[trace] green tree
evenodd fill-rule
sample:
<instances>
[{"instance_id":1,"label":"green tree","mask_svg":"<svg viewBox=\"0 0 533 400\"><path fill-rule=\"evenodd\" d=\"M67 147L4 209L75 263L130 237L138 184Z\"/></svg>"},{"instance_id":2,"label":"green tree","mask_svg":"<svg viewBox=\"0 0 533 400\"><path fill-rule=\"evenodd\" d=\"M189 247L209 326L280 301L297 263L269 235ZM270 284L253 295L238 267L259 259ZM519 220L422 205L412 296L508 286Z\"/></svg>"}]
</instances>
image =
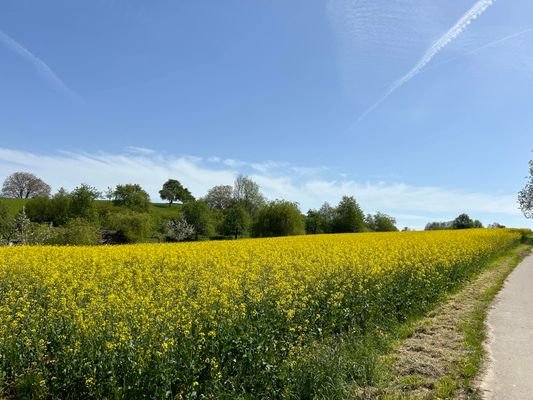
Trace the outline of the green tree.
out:
<instances>
[{"instance_id":1,"label":"green tree","mask_svg":"<svg viewBox=\"0 0 533 400\"><path fill-rule=\"evenodd\" d=\"M168 201L170 207L174 202L178 201L184 204L194 200L194 198L188 189L183 186L178 180L173 179L169 179L163 184L162 188L159 192L161 199Z\"/></svg>"},{"instance_id":2,"label":"green tree","mask_svg":"<svg viewBox=\"0 0 533 400\"><path fill-rule=\"evenodd\" d=\"M75 188L72 193L68 193L64 188L60 188L56 194L50 198L41 196L30 198L26 204L26 213L32 222L43 223L51 223L55 226L63 226L72 218L82 218L95 222L98 218L98 214L95 200L101 195L96 189L86 184L82 184Z\"/></svg>"},{"instance_id":3,"label":"green tree","mask_svg":"<svg viewBox=\"0 0 533 400\"><path fill-rule=\"evenodd\" d=\"M445 222L440 222L434 221L436 222L430 222L426 224L425 229L426 231L435 230L446 230L453 229L453 221Z\"/></svg>"},{"instance_id":4,"label":"green tree","mask_svg":"<svg viewBox=\"0 0 533 400\"><path fill-rule=\"evenodd\" d=\"M95 188L89 185L83 183L71 192L70 216L76 218L82 218L90 221L94 221L98 218L98 214L95 201L101 196L101 193Z\"/></svg>"},{"instance_id":5,"label":"green tree","mask_svg":"<svg viewBox=\"0 0 533 400\"><path fill-rule=\"evenodd\" d=\"M33 222L40 223L51 222L55 225L58 225L54 219L52 207L52 199L45 197L38 196L40 197L35 197L28 200L25 205L25 213L28 218ZM65 213L68 214L68 207L65 208Z\"/></svg>"},{"instance_id":6,"label":"green tree","mask_svg":"<svg viewBox=\"0 0 533 400\"><path fill-rule=\"evenodd\" d=\"M333 233L333 227L336 216L337 210L333 207L326 201L320 208L318 212L320 216L319 220L320 224L320 230L324 233Z\"/></svg>"},{"instance_id":7,"label":"green tree","mask_svg":"<svg viewBox=\"0 0 533 400\"><path fill-rule=\"evenodd\" d=\"M0 201L0 244L5 244L10 240L12 232L13 224L13 219L10 214L9 209L4 201Z\"/></svg>"},{"instance_id":8,"label":"green tree","mask_svg":"<svg viewBox=\"0 0 533 400\"><path fill-rule=\"evenodd\" d=\"M391 232L398 231L395 218L383 213L379 212L374 215L368 214L365 221L367 225L368 230L376 232Z\"/></svg>"},{"instance_id":9,"label":"green tree","mask_svg":"<svg viewBox=\"0 0 533 400\"><path fill-rule=\"evenodd\" d=\"M73 218L68 220L66 224L62 227L55 229L55 235L47 242L52 244L71 245L94 245L98 244L101 238L100 233L100 229L98 225L83 218Z\"/></svg>"},{"instance_id":10,"label":"green tree","mask_svg":"<svg viewBox=\"0 0 533 400\"><path fill-rule=\"evenodd\" d=\"M56 194L51 198L39 196L29 199L25 206L27 215L32 222L41 223L51 223L55 226L61 226L65 224L71 216L71 211L72 197L64 188L60 188Z\"/></svg>"},{"instance_id":11,"label":"green tree","mask_svg":"<svg viewBox=\"0 0 533 400\"><path fill-rule=\"evenodd\" d=\"M305 230L307 234L315 234L324 233L323 227L325 226L322 214L319 211L310 209L307 213L305 220Z\"/></svg>"},{"instance_id":12,"label":"green tree","mask_svg":"<svg viewBox=\"0 0 533 400\"><path fill-rule=\"evenodd\" d=\"M56 226L61 226L67 223L68 220L71 216L71 212L72 196L64 188L60 188L53 196L48 204L47 218L44 222L52 222Z\"/></svg>"},{"instance_id":13,"label":"green tree","mask_svg":"<svg viewBox=\"0 0 533 400\"><path fill-rule=\"evenodd\" d=\"M138 184L125 184L123 185L117 185L114 192L114 196L113 203L118 206L130 209L130 210L138 212L147 212L149 208L150 204L150 198L147 192Z\"/></svg>"},{"instance_id":14,"label":"green tree","mask_svg":"<svg viewBox=\"0 0 533 400\"><path fill-rule=\"evenodd\" d=\"M224 233L228 235L232 235L236 239L241 236L248 232L251 222L250 216L248 212L242 205L238 203L234 203L225 210L224 227Z\"/></svg>"},{"instance_id":15,"label":"green tree","mask_svg":"<svg viewBox=\"0 0 533 400\"><path fill-rule=\"evenodd\" d=\"M106 228L116 231L125 237L128 243L143 242L149 238L153 230L152 221L148 213L137 212L130 210L119 210L121 211L111 213L106 222Z\"/></svg>"},{"instance_id":16,"label":"green tree","mask_svg":"<svg viewBox=\"0 0 533 400\"><path fill-rule=\"evenodd\" d=\"M519 206L521 210L526 218L533 218L533 160L529 160L529 175L528 180L525 186L518 194L518 200Z\"/></svg>"},{"instance_id":17,"label":"green tree","mask_svg":"<svg viewBox=\"0 0 533 400\"><path fill-rule=\"evenodd\" d=\"M361 232L365 230L365 218L363 212L353 196L344 196L336 208L335 216L333 222L333 232L338 233Z\"/></svg>"},{"instance_id":18,"label":"green tree","mask_svg":"<svg viewBox=\"0 0 533 400\"><path fill-rule=\"evenodd\" d=\"M459 215L459 216L455 218L452 224L453 229L466 229L473 228L474 226L474 221L465 213Z\"/></svg>"},{"instance_id":19,"label":"green tree","mask_svg":"<svg viewBox=\"0 0 533 400\"><path fill-rule=\"evenodd\" d=\"M293 203L285 200L275 200L261 207L258 211L255 219L253 231L254 236L259 237L287 236L292 235L299 235L305 233L305 225L304 218L299 209L297 203Z\"/></svg>"},{"instance_id":20,"label":"green tree","mask_svg":"<svg viewBox=\"0 0 533 400\"><path fill-rule=\"evenodd\" d=\"M217 235L221 237L225 235L225 215L227 210L222 210L218 208L209 208L209 206L208 206L210 213L211 220L213 227L213 228L215 235Z\"/></svg>"},{"instance_id":21,"label":"green tree","mask_svg":"<svg viewBox=\"0 0 533 400\"><path fill-rule=\"evenodd\" d=\"M195 233L195 240L198 240L200 236L207 237L211 237L214 233L214 228L211 214L206 202L200 200L198 201L192 201L185 204L182 209L182 215L186 222L194 227Z\"/></svg>"}]
</instances>

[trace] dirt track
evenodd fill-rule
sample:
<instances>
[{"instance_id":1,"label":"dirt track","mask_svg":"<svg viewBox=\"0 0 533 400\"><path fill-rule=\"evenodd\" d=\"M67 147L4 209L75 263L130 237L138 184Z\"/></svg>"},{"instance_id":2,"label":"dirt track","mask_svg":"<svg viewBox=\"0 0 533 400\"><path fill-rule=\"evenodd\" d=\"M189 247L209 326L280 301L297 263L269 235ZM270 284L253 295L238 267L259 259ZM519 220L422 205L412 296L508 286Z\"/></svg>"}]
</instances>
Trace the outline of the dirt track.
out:
<instances>
[{"instance_id":1,"label":"dirt track","mask_svg":"<svg viewBox=\"0 0 533 400\"><path fill-rule=\"evenodd\" d=\"M487 321L489 332L489 340L487 346L489 357L487 372L482 383L485 399L511 400L518 399L522 400L533 399L533 255L529 255L517 267L509 277L506 283L489 312Z\"/></svg>"}]
</instances>

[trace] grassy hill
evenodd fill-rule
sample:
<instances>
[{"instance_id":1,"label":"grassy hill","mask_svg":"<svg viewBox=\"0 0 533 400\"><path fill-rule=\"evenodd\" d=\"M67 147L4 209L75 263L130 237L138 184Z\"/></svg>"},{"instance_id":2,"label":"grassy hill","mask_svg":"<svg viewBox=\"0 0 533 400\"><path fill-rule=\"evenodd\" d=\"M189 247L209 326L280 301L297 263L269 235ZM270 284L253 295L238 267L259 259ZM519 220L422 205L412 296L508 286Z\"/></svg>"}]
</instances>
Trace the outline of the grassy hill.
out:
<instances>
[{"instance_id":1,"label":"grassy hill","mask_svg":"<svg viewBox=\"0 0 533 400\"><path fill-rule=\"evenodd\" d=\"M180 214L181 208L181 204L174 204L170 207L168 203L152 203L149 210L150 214L156 215L163 218L176 218Z\"/></svg>"}]
</instances>

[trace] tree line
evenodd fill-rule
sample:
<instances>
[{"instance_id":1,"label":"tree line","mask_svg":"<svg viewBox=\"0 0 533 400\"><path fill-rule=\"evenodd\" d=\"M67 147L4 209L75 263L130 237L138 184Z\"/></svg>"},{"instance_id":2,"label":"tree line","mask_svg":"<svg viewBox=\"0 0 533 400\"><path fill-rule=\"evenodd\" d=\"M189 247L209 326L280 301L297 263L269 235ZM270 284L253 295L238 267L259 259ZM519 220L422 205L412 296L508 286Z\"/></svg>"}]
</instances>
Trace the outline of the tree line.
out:
<instances>
[{"instance_id":1,"label":"tree line","mask_svg":"<svg viewBox=\"0 0 533 400\"><path fill-rule=\"evenodd\" d=\"M52 195L50 186L32 173L17 172L4 179L1 195L5 198L23 199L19 212L13 215L5 201L0 201L0 242L5 243L93 244L173 241L283 236L304 234L397 231L395 218L382 213L365 215L353 196L344 196L336 207L325 202L318 210L311 209L304 215L300 210L298 203L280 199L268 201L261 192L258 184L248 177L240 175L236 178L233 185L218 185L209 189L205 196L197 199L176 179L169 179L163 184L159 193L161 199L167 202L166 206L151 203L149 194L138 184L121 184L102 192L87 184L81 184L69 192L62 187Z\"/></svg>"},{"instance_id":2,"label":"tree line","mask_svg":"<svg viewBox=\"0 0 533 400\"><path fill-rule=\"evenodd\" d=\"M236 239L246 237L267 237L310 234L398 231L395 218L381 212L365 215L354 196L343 196L337 205L333 206L326 202L318 209L310 209L305 215L300 211L298 203L279 199L268 201L261 192L258 184L248 177L240 175L236 178L233 185L217 185L208 190L205 196L196 199L189 190L176 179L169 179L162 185L159 195L168 205L163 209L161 204L152 204L148 193L138 184L121 184L102 192L87 184L81 184L69 192L62 188L52 195L50 185L34 175L26 172L17 172L5 178L1 193L3 197L24 200L19 212L13 215L5 201L0 201L0 243L53 244L106 244L217 239ZM425 230L483 228L481 221L471 219L467 214L461 214L452 221L427 223ZM495 222L490 228L504 227Z\"/></svg>"}]
</instances>

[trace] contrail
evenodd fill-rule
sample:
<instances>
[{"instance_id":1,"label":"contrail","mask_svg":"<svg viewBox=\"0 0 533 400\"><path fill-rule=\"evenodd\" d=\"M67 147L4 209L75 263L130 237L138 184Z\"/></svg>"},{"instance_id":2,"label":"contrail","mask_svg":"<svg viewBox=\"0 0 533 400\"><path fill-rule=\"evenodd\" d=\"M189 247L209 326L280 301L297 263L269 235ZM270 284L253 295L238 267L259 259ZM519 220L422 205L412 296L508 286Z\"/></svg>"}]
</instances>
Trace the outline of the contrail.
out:
<instances>
[{"instance_id":1,"label":"contrail","mask_svg":"<svg viewBox=\"0 0 533 400\"><path fill-rule=\"evenodd\" d=\"M475 3L473 7L462 16L454 26L453 26L430 47L414 67L406 74L394 82L390 87L386 93L382 96L360 116L352 126L357 124L383 102L393 93L399 88L405 84L422 71L427 64L445 47L454 39L459 36L468 25L485 11L489 7L493 4L495 0L480 0Z\"/></svg>"},{"instance_id":2,"label":"contrail","mask_svg":"<svg viewBox=\"0 0 533 400\"><path fill-rule=\"evenodd\" d=\"M0 29L0 43L34 65L37 70L54 86L65 93L73 99L79 102L83 102L82 98L68 87L55 73L45 62L32 53L21 44L12 38Z\"/></svg>"},{"instance_id":3,"label":"contrail","mask_svg":"<svg viewBox=\"0 0 533 400\"><path fill-rule=\"evenodd\" d=\"M457 60L479 52L485 49L496 45L517 37L521 36L525 34L533 31L533 28L529 28L518 32L511 34L499 39L490 42L469 51L460 55L443 61L425 68L420 72L422 73L439 67L443 65Z\"/></svg>"}]
</instances>

